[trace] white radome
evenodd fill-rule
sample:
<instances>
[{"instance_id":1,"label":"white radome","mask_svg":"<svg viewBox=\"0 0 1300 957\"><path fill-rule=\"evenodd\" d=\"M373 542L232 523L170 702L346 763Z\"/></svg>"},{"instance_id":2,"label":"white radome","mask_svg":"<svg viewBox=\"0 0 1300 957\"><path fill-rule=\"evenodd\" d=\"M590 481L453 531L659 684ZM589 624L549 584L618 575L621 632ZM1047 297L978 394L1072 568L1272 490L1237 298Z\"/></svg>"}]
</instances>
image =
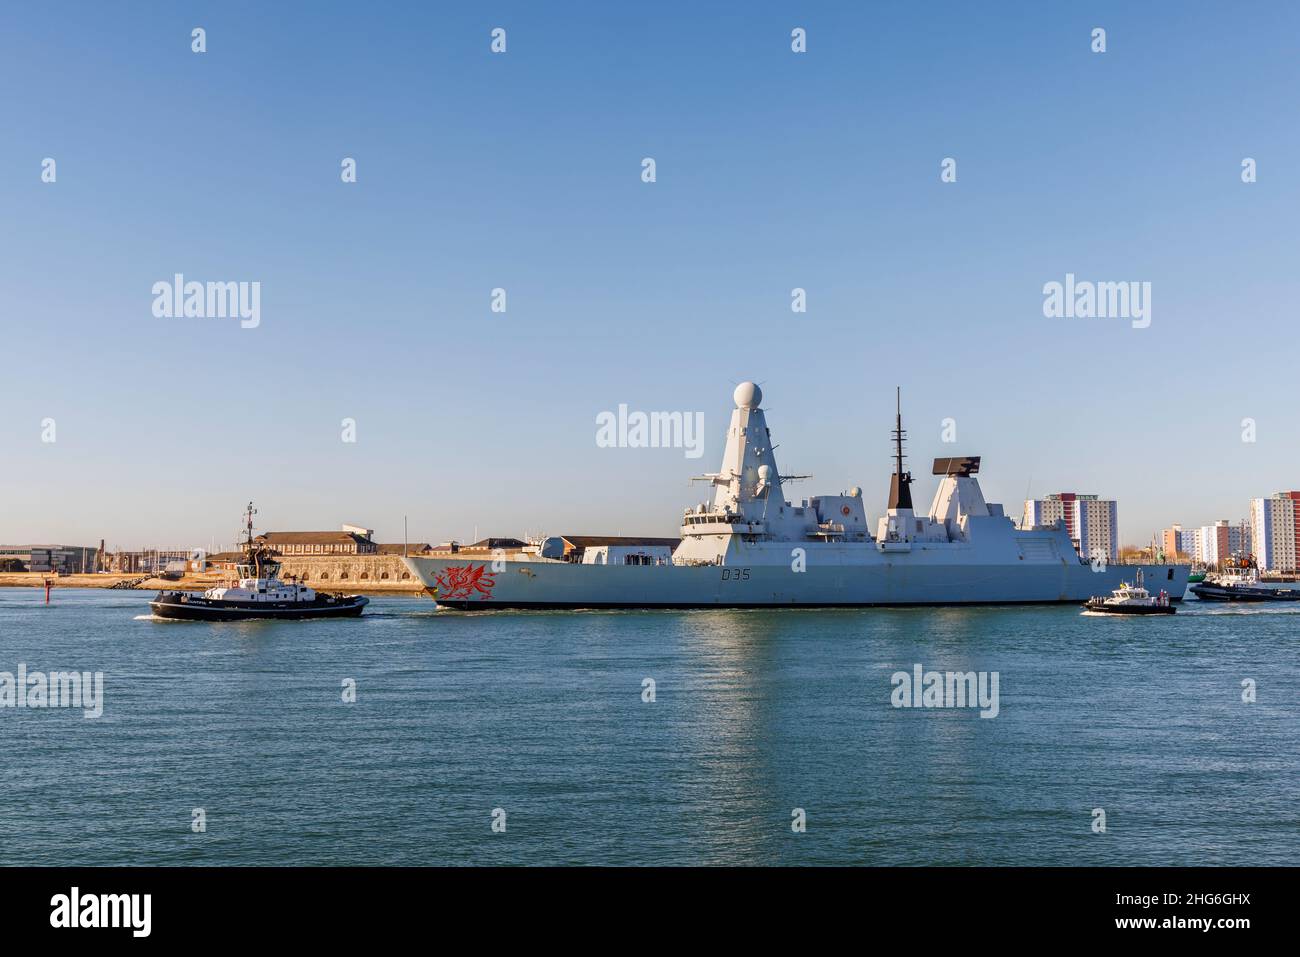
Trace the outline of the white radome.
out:
<instances>
[{"instance_id":1,"label":"white radome","mask_svg":"<svg viewBox=\"0 0 1300 957\"><path fill-rule=\"evenodd\" d=\"M758 385L747 380L738 385L733 394L733 399L737 407L741 409L758 409L762 399L762 392Z\"/></svg>"}]
</instances>

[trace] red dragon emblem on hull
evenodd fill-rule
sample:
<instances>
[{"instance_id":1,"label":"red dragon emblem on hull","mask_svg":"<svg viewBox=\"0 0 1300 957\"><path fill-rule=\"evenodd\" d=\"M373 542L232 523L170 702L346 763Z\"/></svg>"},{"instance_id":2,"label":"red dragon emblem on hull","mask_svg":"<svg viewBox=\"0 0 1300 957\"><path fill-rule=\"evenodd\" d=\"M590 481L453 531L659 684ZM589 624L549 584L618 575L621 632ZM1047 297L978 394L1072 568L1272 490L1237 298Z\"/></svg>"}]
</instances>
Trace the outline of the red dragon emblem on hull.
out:
<instances>
[{"instance_id":1,"label":"red dragon emblem on hull","mask_svg":"<svg viewBox=\"0 0 1300 957\"><path fill-rule=\"evenodd\" d=\"M489 599L495 584L494 573L486 572L486 565L475 566L467 565L463 567L448 567L440 574L435 575L436 593L436 600L458 600L470 598L477 594L479 600Z\"/></svg>"}]
</instances>

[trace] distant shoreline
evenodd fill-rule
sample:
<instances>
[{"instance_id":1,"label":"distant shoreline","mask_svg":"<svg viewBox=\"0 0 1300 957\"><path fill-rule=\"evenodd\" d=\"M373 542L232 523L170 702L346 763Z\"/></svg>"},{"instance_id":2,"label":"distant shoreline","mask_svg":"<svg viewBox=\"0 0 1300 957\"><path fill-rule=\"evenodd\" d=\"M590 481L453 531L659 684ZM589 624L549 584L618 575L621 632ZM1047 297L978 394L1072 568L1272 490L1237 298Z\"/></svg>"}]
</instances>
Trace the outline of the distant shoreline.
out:
<instances>
[{"instance_id":1,"label":"distant shoreline","mask_svg":"<svg viewBox=\"0 0 1300 957\"><path fill-rule=\"evenodd\" d=\"M139 580L140 574L105 573L101 574L79 574L56 576L39 572L0 572L0 588L20 588L43 589L47 578L53 589L66 588L83 588L112 589L118 582ZM421 595L423 590L418 580L394 581L390 584L369 580L355 584L351 581L329 582L342 587L329 587L316 589L324 593L339 592L351 594L384 595ZM178 580L169 580L155 577L149 578L133 589L120 589L124 591L154 592L161 590L201 591L232 581L231 575L203 575L199 576L186 576Z\"/></svg>"}]
</instances>

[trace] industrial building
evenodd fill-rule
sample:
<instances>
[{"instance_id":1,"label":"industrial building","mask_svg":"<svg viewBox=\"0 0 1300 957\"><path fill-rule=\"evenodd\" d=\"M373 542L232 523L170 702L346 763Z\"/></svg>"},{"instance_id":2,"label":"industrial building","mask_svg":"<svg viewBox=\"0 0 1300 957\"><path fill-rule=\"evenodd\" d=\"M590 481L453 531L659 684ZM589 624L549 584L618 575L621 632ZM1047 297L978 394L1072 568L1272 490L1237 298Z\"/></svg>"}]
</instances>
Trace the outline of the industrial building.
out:
<instances>
[{"instance_id":1,"label":"industrial building","mask_svg":"<svg viewBox=\"0 0 1300 957\"><path fill-rule=\"evenodd\" d=\"M98 550L96 546L44 545L0 545L0 560L12 559L22 564L24 570L32 572L51 572L57 574L79 574L94 571Z\"/></svg>"}]
</instances>

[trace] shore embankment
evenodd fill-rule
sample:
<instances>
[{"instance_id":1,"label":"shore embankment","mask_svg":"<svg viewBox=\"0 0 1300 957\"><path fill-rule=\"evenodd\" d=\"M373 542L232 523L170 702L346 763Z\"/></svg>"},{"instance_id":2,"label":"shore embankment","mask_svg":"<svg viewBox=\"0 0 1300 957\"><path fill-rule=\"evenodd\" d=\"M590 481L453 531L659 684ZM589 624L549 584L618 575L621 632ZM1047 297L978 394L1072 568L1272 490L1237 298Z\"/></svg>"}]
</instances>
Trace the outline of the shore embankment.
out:
<instances>
[{"instance_id":1,"label":"shore embankment","mask_svg":"<svg viewBox=\"0 0 1300 957\"><path fill-rule=\"evenodd\" d=\"M0 587L44 589L47 578L53 589L66 588L113 588L124 582L136 583L133 589L143 591L174 590L201 591L224 584L232 584L234 580L232 574L191 574L178 579L144 578L139 573L129 574L121 573L77 574L57 576L38 572L0 572ZM308 579L307 584L323 592L343 592L351 594L421 594L421 587L418 581L410 580L336 580L313 582Z\"/></svg>"}]
</instances>

